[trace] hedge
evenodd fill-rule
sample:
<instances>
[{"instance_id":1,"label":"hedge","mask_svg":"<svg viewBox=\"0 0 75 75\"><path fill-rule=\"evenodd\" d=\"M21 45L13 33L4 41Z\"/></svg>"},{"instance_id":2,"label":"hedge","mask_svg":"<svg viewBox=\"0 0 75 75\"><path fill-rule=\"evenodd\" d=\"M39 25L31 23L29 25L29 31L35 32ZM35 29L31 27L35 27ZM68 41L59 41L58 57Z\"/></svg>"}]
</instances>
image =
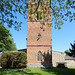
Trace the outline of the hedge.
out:
<instances>
[{"instance_id":1,"label":"hedge","mask_svg":"<svg viewBox=\"0 0 75 75\"><path fill-rule=\"evenodd\" d=\"M26 67L27 61L27 56L25 52L20 52L22 51L16 52L7 51L5 52L1 55L1 67L4 68L21 68Z\"/></svg>"}]
</instances>

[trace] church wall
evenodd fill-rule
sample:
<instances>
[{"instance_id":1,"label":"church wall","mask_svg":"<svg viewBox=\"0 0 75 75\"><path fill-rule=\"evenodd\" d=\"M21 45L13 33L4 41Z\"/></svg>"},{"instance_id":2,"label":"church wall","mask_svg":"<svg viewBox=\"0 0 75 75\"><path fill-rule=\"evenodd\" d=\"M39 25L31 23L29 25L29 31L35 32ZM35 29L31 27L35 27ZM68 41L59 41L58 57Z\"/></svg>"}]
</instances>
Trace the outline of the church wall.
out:
<instances>
[{"instance_id":1,"label":"church wall","mask_svg":"<svg viewBox=\"0 0 75 75\"><path fill-rule=\"evenodd\" d=\"M52 52L52 61L53 67L55 67L59 64L56 63L61 62L59 63L65 62L65 54L61 52L53 51Z\"/></svg>"},{"instance_id":2,"label":"church wall","mask_svg":"<svg viewBox=\"0 0 75 75\"><path fill-rule=\"evenodd\" d=\"M49 65L50 68L52 65L52 59L50 58L52 58L51 54L52 56L51 52L51 48L49 47L29 47L28 50L27 54L29 55L27 55L28 59L28 63L27 64L29 68L31 67L36 68L34 67L39 68L37 67L41 68L39 67L46 67L43 65ZM37 61L37 55L38 51L41 51L42 53L42 61ZM31 65L33 66L30 66Z\"/></svg>"},{"instance_id":3,"label":"church wall","mask_svg":"<svg viewBox=\"0 0 75 75\"><path fill-rule=\"evenodd\" d=\"M65 66L68 67L75 67L75 60L71 59L72 60L68 59L65 59L65 55L67 54L60 52L56 51L52 51L52 61L53 67L57 67L58 64L56 63L65 63Z\"/></svg>"},{"instance_id":4,"label":"church wall","mask_svg":"<svg viewBox=\"0 0 75 75\"><path fill-rule=\"evenodd\" d=\"M28 63L35 64L35 63L40 64L44 63L49 64L53 63L52 62L50 58L51 58L51 49L48 47L32 47L28 48ZM42 62L37 61L37 55L38 51L41 51L42 53ZM47 58L47 55L48 54L49 54L49 58ZM47 59L47 62L45 59L46 57ZM49 60L51 61L48 61Z\"/></svg>"},{"instance_id":5,"label":"church wall","mask_svg":"<svg viewBox=\"0 0 75 75\"><path fill-rule=\"evenodd\" d=\"M51 28L47 26L49 25L47 25L44 26L42 27L46 30L44 31L40 28L42 25L39 23L41 22L35 22L31 23L33 22L28 22L27 25L27 45L51 45ZM39 40L37 40L38 38L38 34L41 34L41 36Z\"/></svg>"},{"instance_id":6,"label":"church wall","mask_svg":"<svg viewBox=\"0 0 75 75\"><path fill-rule=\"evenodd\" d=\"M65 60L66 64L67 62L67 67L75 67L75 60Z\"/></svg>"},{"instance_id":7,"label":"church wall","mask_svg":"<svg viewBox=\"0 0 75 75\"><path fill-rule=\"evenodd\" d=\"M42 25L40 22L44 22L45 20L41 19L40 21L40 19L38 20L36 16L37 16L37 13L33 14L30 13L29 9L33 8L32 9L34 12L34 8L38 5L34 4L38 1L32 3L33 5L33 7L31 7L30 2L32 2L32 0L29 0L29 3L28 8L29 6L28 10L28 14L27 29L27 66L29 67L33 67L33 68L37 67L35 68L40 67L38 68L42 67L46 67L44 66L49 67L53 66L52 65L52 45L51 40L52 42L51 35L51 29L50 25L47 24L48 23L52 22L51 21L50 16L51 18L50 13L48 17L48 12L44 15L47 15L46 20L46 21L45 24L47 25ZM42 53L42 61L40 62L37 61L37 54L40 50ZM41 11L41 7L40 4L37 10L38 12ZM44 7L48 7L48 10L50 10L49 5L46 5L45 3ZM32 20L35 22L30 22L32 21L28 18L32 17ZM37 21L38 22L35 21L36 19ZM43 29L40 28L44 27L43 28ZM43 30L44 28L44 32Z\"/></svg>"},{"instance_id":8,"label":"church wall","mask_svg":"<svg viewBox=\"0 0 75 75\"><path fill-rule=\"evenodd\" d=\"M39 27L43 26L39 23L41 22L35 22L31 23L33 22L28 22L27 29L27 57L28 65L31 64L33 68L34 67L36 66L32 64L36 64L37 66L37 64L41 66L38 67L43 67L42 63L43 64L48 64L46 65L50 64L51 67L52 65L52 54L51 53L52 49L51 36L51 28L47 26L44 26L45 31L44 31ZM37 62L37 60L36 56L38 51L41 51L43 55L45 53L46 56L49 49L49 56L50 56L48 60L47 61L49 60L49 62L43 61L45 60L43 56L42 54L42 62ZM38 34L42 35L41 36L39 40L37 40L38 38ZM32 59L33 59L33 60L32 61Z\"/></svg>"}]
</instances>

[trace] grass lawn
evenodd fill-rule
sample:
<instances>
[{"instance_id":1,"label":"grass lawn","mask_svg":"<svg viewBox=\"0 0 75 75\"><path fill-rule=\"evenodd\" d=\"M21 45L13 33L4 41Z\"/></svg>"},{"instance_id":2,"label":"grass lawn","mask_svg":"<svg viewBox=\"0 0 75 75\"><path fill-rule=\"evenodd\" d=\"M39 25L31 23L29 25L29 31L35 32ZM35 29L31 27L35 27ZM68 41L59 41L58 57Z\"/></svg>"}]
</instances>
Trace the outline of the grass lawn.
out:
<instances>
[{"instance_id":1,"label":"grass lawn","mask_svg":"<svg viewBox=\"0 0 75 75\"><path fill-rule=\"evenodd\" d=\"M20 72L16 69L0 69L0 75L75 75L75 68L54 68L50 69L28 69L24 70L26 71Z\"/></svg>"}]
</instances>

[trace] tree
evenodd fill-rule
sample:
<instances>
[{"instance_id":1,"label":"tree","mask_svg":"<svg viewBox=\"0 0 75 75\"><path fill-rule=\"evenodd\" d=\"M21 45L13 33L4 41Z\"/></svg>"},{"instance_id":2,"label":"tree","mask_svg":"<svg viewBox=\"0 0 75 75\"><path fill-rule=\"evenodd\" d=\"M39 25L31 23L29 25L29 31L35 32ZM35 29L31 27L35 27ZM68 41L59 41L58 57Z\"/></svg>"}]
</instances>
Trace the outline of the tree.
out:
<instances>
[{"instance_id":1,"label":"tree","mask_svg":"<svg viewBox=\"0 0 75 75\"><path fill-rule=\"evenodd\" d=\"M51 19L51 21L54 21L54 27L60 29L61 29L61 25L65 24L64 23L63 20L67 21L68 18L71 23L73 19L74 21L75 19L75 12L70 11L73 10L75 10L75 0L29 0L29 3L28 0L0 0L0 9L1 7L0 12L0 22L1 20L3 26L4 23L7 23L9 27L10 27L14 26L15 28L15 29L19 30L21 26L22 22L18 22L17 19L17 15L14 15L18 13L17 12L24 16L24 18L28 18L27 17L27 8L28 10L29 13L30 11L31 15L37 13L38 11L39 6L41 6L41 9L42 15L40 15L44 21L42 23L44 26L46 23L46 19L47 21L46 16L48 16L47 13L48 13L50 17L52 16L52 18L49 18L47 19L49 20ZM30 8L32 9L28 9L28 8L33 7L33 4L31 3L35 2L36 7L35 5L34 9ZM33 21L33 17L30 17L30 20ZM49 22L48 25L52 26L51 22L50 24ZM36 18L35 21L37 21ZM46 8L45 6L46 4Z\"/></svg>"},{"instance_id":2,"label":"tree","mask_svg":"<svg viewBox=\"0 0 75 75\"><path fill-rule=\"evenodd\" d=\"M4 27L5 26L0 25L0 50L4 50L4 51L8 50L8 51L12 50L16 50L16 46L13 41L12 36L12 34L8 32L10 31Z\"/></svg>"},{"instance_id":3,"label":"tree","mask_svg":"<svg viewBox=\"0 0 75 75\"><path fill-rule=\"evenodd\" d=\"M65 51L65 52L67 55L75 57L75 40L73 44L71 42L71 48L68 48L70 49Z\"/></svg>"},{"instance_id":4,"label":"tree","mask_svg":"<svg viewBox=\"0 0 75 75\"><path fill-rule=\"evenodd\" d=\"M10 50L17 50L16 45L13 41L11 45L10 43Z\"/></svg>"},{"instance_id":5,"label":"tree","mask_svg":"<svg viewBox=\"0 0 75 75\"><path fill-rule=\"evenodd\" d=\"M0 0L0 20L3 26L5 22L6 24L7 22L8 27L12 28L10 27L14 26L16 30L19 30L21 26L22 22L18 22L17 20L17 16L15 14L19 13L24 16L25 19L26 17L25 18L26 15L25 14L27 10L27 6L26 8L27 4L27 1L25 0ZM26 4L25 5L25 3L26 3Z\"/></svg>"}]
</instances>

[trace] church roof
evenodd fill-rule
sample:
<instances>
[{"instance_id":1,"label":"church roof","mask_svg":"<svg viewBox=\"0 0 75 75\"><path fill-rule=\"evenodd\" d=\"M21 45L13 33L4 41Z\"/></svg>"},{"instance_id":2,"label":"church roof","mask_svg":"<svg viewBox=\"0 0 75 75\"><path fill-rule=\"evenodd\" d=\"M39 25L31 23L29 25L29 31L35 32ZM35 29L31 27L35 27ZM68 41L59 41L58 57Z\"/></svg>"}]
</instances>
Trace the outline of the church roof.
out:
<instances>
[{"instance_id":1,"label":"church roof","mask_svg":"<svg viewBox=\"0 0 75 75\"><path fill-rule=\"evenodd\" d=\"M75 60L75 57L65 56L65 60Z\"/></svg>"}]
</instances>

